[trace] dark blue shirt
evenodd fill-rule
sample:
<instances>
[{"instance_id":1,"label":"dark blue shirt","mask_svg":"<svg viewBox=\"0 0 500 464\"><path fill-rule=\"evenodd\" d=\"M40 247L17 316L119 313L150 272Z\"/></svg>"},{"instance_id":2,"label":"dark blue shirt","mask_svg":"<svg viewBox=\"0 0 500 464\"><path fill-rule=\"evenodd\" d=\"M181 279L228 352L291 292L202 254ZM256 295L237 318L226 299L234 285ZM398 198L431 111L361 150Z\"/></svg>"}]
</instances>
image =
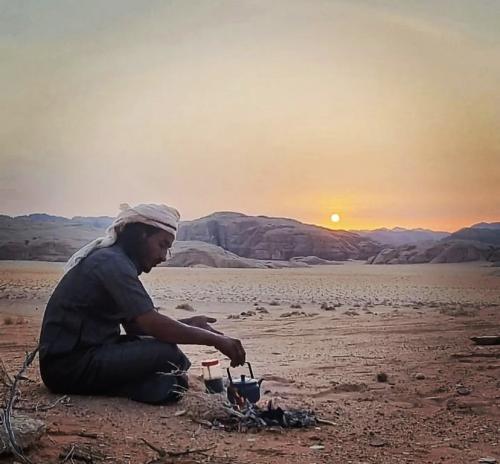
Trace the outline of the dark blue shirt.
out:
<instances>
[{"instance_id":1,"label":"dark blue shirt","mask_svg":"<svg viewBox=\"0 0 500 464\"><path fill-rule=\"evenodd\" d=\"M48 302L43 319L40 340L40 359L52 355L62 355L75 351L117 341L120 334L120 324L130 323L138 316L154 309L153 302L139 279L140 270L119 245L115 244L111 247L96 250L65 274L55 289Z\"/></svg>"}]
</instances>

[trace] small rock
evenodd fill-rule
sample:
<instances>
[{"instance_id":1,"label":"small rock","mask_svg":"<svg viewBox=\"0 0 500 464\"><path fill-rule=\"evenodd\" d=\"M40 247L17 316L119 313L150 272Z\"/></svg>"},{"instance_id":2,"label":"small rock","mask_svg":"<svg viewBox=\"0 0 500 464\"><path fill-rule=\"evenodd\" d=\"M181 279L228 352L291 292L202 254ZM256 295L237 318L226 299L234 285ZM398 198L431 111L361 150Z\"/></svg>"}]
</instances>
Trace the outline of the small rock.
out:
<instances>
[{"instance_id":1,"label":"small rock","mask_svg":"<svg viewBox=\"0 0 500 464\"><path fill-rule=\"evenodd\" d=\"M377 374L377 381L383 383L383 382L387 382L388 378L387 374L385 372L381 372Z\"/></svg>"},{"instance_id":2,"label":"small rock","mask_svg":"<svg viewBox=\"0 0 500 464\"><path fill-rule=\"evenodd\" d=\"M469 395L471 392L471 390L465 386L459 385L456 389L457 393L464 396Z\"/></svg>"},{"instance_id":3,"label":"small rock","mask_svg":"<svg viewBox=\"0 0 500 464\"><path fill-rule=\"evenodd\" d=\"M183 303L176 306L176 309L180 309L192 312L196 311L195 310L189 303Z\"/></svg>"},{"instance_id":4,"label":"small rock","mask_svg":"<svg viewBox=\"0 0 500 464\"><path fill-rule=\"evenodd\" d=\"M324 450L325 448L325 446L323 445L319 445L315 444L317 445L312 445L308 448L315 450Z\"/></svg>"},{"instance_id":5,"label":"small rock","mask_svg":"<svg viewBox=\"0 0 500 464\"><path fill-rule=\"evenodd\" d=\"M477 461L482 464L497 464L497 459L493 457L486 457L478 459L480 460Z\"/></svg>"},{"instance_id":6,"label":"small rock","mask_svg":"<svg viewBox=\"0 0 500 464\"><path fill-rule=\"evenodd\" d=\"M320 309L322 309L328 311L332 311L336 309L334 305L330 305L325 302L321 304Z\"/></svg>"},{"instance_id":7,"label":"small rock","mask_svg":"<svg viewBox=\"0 0 500 464\"><path fill-rule=\"evenodd\" d=\"M12 428L15 434L17 443L22 449L26 449L39 440L45 431L46 429L45 423L40 420L21 415L16 416L12 416L11 419ZM3 426L3 410L0 414L0 422L2 425L0 428L0 455L6 453L10 453L10 447L9 449L6 433Z\"/></svg>"},{"instance_id":8,"label":"small rock","mask_svg":"<svg viewBox=\"0 0 500 464\"><path fill-rule=\"evenodd\" d=\"M358 316L359 314L359 313L353 310L348 310L343 313L344 314L350 316Z\"/></svg>"},{"instance_id":9,"label":"small rock","mask_svg":"<svg viewBox=\"0 0 500 464\"><path fill-rule=\"evenodd\" d=\"M387 443L387 441L382 438L378 437L372 437L369 442L369 445L373 447L382 447L386 445Z\"/></svg>"},{"instance_id":10,"label":"small rock","mask_svg":"<svg viewBox=\"0 0 500 464\"><path fill-rule=\"evenodd\" d=\"M248 311L244 311L240 313L240 315L245 317L246 315L246 317L255 316L256 314L256 312L251 310Z\"/></svg>"},{"instance_id":11,"label":"small rock","mask_svg":"<svg viewBox=\"0 0 500 464\"><path fill-rule=\"evenodd\" d=\"M417 380L424 380L426 378L424 374L422 373L416 373L414 377Z\"/></svg>"}]
</instances>

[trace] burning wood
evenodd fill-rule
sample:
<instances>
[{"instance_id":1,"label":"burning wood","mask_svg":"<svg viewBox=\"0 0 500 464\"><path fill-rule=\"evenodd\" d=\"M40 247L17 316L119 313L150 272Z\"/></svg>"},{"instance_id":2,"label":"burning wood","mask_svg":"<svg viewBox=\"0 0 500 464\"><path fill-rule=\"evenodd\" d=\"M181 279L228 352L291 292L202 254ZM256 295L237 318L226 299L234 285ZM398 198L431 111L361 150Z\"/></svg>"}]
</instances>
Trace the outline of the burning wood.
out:
<instances>
[{"instance_id":1,"label":"burning wood","mask_svg":"<svg viewBox=\"0 0 500 464\"><path fill-rule=\"evenodd\" d=\"M271 399L264 408L248 401L236 392L234 392L238 404L231 404L227 399L226 395L218 394L211 394L189 390L185 394L180 404L183 412L195 422L208 426L215 427L230 431L239 431L244 432L250 429L263 429L267 427L273 427L294 428L316 426L320 421L312 410L286 409L274 405Z\"/></svg>"},{"instance_id":2,"label":"burning wood","mask_svg":"<svg viewBox=\"0 0 500 464\"><path fill-rule=\"evenodd\" d=\"M228 430L237 430L243 432L249 429L262 429L268 427L299 428L309 427L316 425L318 421L313 411L295 409L285 410L280 407L274 407L272 400L268 402L266 407L262 408L245 400L244 407L239 407L233 405L229 420L225 421L216 420L212 425L221 426Z\"/></svg>"}]
</instances>

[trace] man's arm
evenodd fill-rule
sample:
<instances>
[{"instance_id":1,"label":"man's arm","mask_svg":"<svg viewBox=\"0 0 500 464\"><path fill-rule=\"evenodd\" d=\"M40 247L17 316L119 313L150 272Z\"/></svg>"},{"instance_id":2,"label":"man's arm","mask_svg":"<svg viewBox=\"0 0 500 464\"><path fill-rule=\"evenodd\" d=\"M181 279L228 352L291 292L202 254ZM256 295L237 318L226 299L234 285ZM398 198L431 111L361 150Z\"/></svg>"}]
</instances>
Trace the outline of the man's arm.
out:
<instances>
[{"instance_id":1,"label":"man's arm","mask_svg":"<svg viewBox=\"0 0 500 464\"><path fill-rule=\"evenodd\" d=\"M184 324L192 327L196 327L210 331L218 334L223 335L223 333L213 328L210 324L214 323L217 321L215 318L209 317L202 315L177 320ZM141 336L148 335L140 329L135 321L130 322L123 322L122 324L125 330L128 335L134 335Z\"/></svg>"},{"instance_id":2,"label":"man's arm","mask_svg":"<svg viewBox=\"0 0 500 464\"><path fill-rule=\"evenodd\" d=\"M142 336L147 335L140 329L135 321L131 322L122 322L122 325L127 335L131 335Z\"/></svg>"},{"instance_id":3,"label":"man's arm","mask_svg":"<svg viewBox=\"0 0 500 464\"><path fill-rule=\"evenodd\" d=\"M185 324L189 326L196 327L203 329L222 335L224 335L223 333L213 328L210 324L214 323L218 320L215 318L202 315L199 315L188 318L183 319L179 319L178 321Z\"/></svg>"},{"instance_id":4,"label":"man's arm","mask_svg":"<svg viewBox=\"0 0 500 464\"><path fill-rule=\"evenodd\" d=\"M135 318L134 322L137 328L143 333L154 337L159 340L167 343L184 344L191 344L212 346L231 359L231 367L244 364L246 354L239 340L215 333L201 328L190 326L159 313L155 310L151 310Z\"/></svg>"}]
</instances>

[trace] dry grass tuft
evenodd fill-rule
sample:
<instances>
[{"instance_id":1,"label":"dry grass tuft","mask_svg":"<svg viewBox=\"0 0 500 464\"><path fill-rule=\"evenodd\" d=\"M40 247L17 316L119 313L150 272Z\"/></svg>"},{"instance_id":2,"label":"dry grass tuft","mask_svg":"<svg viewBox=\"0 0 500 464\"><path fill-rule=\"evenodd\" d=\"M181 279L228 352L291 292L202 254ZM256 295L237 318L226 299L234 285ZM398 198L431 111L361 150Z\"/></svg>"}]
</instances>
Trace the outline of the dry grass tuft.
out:
<instances>
[{"instance_id":1,"label":"dry grass tuft","mask_svg":"<svg viewBox=\"0 0 500 464\"><path fill-rule=\"evenodd\" d=\"M186 415L190 418L197 421L207 421L212 422L215 420L227 420L230 416L228 410L229 406L226 396L223 394L211 394L204 392L189 390L187 392L179 403L179 407L184 410Z\"/></svg>"},{"instance_id":2,"label":"dry grass tuft","mask_svg":"<svg viewBox=\"0 0 500 464\"><path fill-rule=\"evenodd\" d=\"M462 307L451 308L449 307L444 307L439 309L440 313L448 316L457 317L473 317L477 315L479 310L475 309L466 309Z\"/></svg>"},{"instance_id":3,"label":"dry grass tuft","mask_svg":"<svg viewBox=\"0 0 500 464\"><path fill-rule=\"evenodd\" d=\"M196 421L207 421L212 422L215 420L227 420L230 416L228 409L230 406L225 394L211 394L206 392L205 385L201 376L189 376L189 389L184 395L182 399L179 403L180 410L184 410L186 415L190 418Z\"/></svg>"},{"instance_id":4,"label":"dry grass tuft","mask_svg":"<svg viewBox=\"0 0 500 464\"><path fill-rule=\"evenodd\" d=\"M176 309L180 309L192 312L196 311L195 310L193 306L192 306L188 303L182 303L178 305L177 304Z\"/></svg>"}]
</instances>

